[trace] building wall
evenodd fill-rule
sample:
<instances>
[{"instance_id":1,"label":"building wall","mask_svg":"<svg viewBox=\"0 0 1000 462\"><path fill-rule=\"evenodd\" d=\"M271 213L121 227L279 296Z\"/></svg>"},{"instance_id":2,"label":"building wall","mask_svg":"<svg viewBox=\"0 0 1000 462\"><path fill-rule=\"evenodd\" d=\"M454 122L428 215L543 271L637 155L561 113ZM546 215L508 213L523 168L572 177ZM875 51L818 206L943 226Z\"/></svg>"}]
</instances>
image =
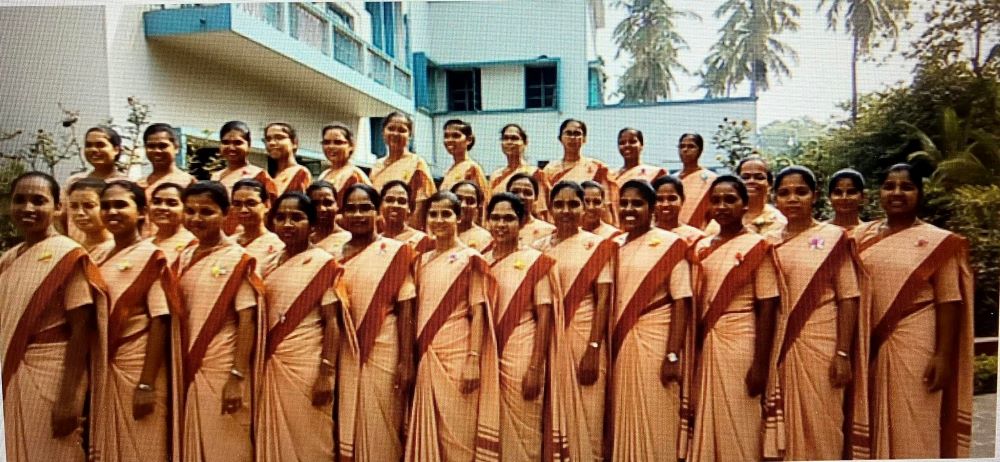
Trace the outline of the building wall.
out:
<instances>
[{"instance_id":1,"label":"building wall","mask_svg":"<svg viewBox=\"0 0 1000 462\"><path fill-rule=\"evenodd\" d=\"M583 149L584 155L600 159L616 169L621 167L623 163L617 151L617 132L623 127L633 127L643 131L645 142L643 161L650 164L668 167L672 172L681 166L676 147L680 134L691 132L700 133L707 140L702 165L719 166L710 138L724 118L749 120L755 124L756 120L755 102L748 98L728 100L679 102L661 104L653 106L612 107L564 112L549 111L533 112L518 111L480 114L469 113L434 116L435 131L441 134L445 120L457 116L471 124L477 137L476 145L470 155L489 172L504 166L506 161L500 147L500 129L508 123L519 123L528 134L527 160L533 164L562 158L562 148L558 140L559 126L565 118L576 118L584 121L588 127L587 142Z\"/></svg>"},{"instance_id":2,"label":"building wall","mask_svg":"<svg viewBox=\"0 0 1000 462\"><path fill-rule=\"evenodd\" d=\"M37 130L44 129L59 135L70 132L61 126L63 114L59 107L61 102L67 110L79 111L79 121L76 126L81 145L85 129L107 118L109 110L108 62L103 8L99 6L61 6L57 7L0 7L0 131L11 132L19 128L25 132L11 142L0 144L0 151L7 151L32 141ZM62 164L57 176L64 177L74 170L82 168L80 160L70 159Z\"/></svg>"}]
</instances>

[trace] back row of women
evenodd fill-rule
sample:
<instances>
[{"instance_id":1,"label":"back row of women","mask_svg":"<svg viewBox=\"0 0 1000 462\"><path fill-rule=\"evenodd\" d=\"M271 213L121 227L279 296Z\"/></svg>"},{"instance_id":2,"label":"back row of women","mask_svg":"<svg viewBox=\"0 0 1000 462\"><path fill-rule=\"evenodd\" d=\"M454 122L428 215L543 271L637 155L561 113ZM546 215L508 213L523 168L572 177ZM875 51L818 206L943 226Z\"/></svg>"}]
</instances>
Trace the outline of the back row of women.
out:
<instances>
[{"instance_id":1,"label":"back row of women","mask_svg":"<svg viewBox=\"0 0 1000 462\"><path fill-rule=\"evenodd\" d=\"M440 191L419 191L420 168L378 185L377 176L405 159L391 153L407 144L393 135L413 128L403 116L386 118L385 136L391 156L341 189L326 179L278 194L256 168L227 166L216 181L175 183L154 168L178 146L169 126L145 136L155 174L141 186L124 180L75 179L68 189L68 224L77 227L83 245L56 233L62 195L54 179L35 171L12 183L12 217L26 240L0 258L0 298L10 301L0 314L7 454L15 460L134 460L651 460L724 460L949 457L968 455L971 420L971 285L962 238L917 220L923 180L908 164L892 166L880 184L884 221L857 222L864 184L857 172L838 172L828 188L838 216L834 224L814 221L813 205L821 193L811 171L797 166L771 174L762 158L749 158L731 175L718 176L697 166L701 137L681 137L681 174L641 178L601 177L597 161L562 161L554 172L499 171L501 192L462 175L445 180ZM245 157L250 135L244 124L230 123L221 131L223 157ZM97 129L88 133L87 159L96 159L99 142L114 146L113 132ZM324 146L351 144L349 131L339 125L324 130ZM469 126L458 121L445 146L473 145ZM583 145L584 124L567 120L560 137ZM295 139L289 127L266 130L269 148ZM619 146L641 143L642 133L629 129L620 136ZM519 126L503 130L504 144L527 138ZM647 174L636 153L632 170Z\"/></svg>"}]
</instances>

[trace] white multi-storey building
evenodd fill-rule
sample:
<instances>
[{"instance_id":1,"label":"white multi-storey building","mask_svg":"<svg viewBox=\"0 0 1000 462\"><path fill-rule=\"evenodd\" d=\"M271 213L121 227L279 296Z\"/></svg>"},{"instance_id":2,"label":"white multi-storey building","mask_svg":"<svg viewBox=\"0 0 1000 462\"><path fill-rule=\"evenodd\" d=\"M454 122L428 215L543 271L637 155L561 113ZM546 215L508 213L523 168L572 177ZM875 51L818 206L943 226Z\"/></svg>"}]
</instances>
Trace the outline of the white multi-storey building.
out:
<instances>
[{"instance_id":1,"label":"white multi-storey building","mask_svg":"<svg viewBox=\"0 0 1000 462\"><path fill-rule=\"evenodd\" d=\"M358 143L354 161L368 167L385 152L380 133L381 117L394 109L414 115L416 126L412 149L426 158L438 176L451 162L440 140L443 122L456 117L472 123L478 140L472 155L489 171L505 163L499 147L499 129L508 122L520 123L529 134L528 161L546 161L562 155L557 139L559 122L570 117L586 121L589 131L585 153L620 167L614 135L626 125L642 129L646 136L645 162L677 168L676 140L682 132L699 132L709 138L723 117L755 121L756 101L750 98L679 101L640 106L604 105L602 58L594 52L595 30L605 25L601 0L551 0L366 2L349 0L333 2L154 5L126 5L0 7L0 130L54 128L63 116L58 104L80 112L80 126L92 126L110 117L122 125L128 117L127 97L134 96L151 107L152 121L180 126L187 148L179 160L182 164L199 149L213 150L221 124L231 119L246 120L254 130L254 163L264 163L262 129L270 121L287 121L299 131L301 159L317 172L321 169L320 128L329 121L343 121L354 129Z\"/></svg>"}]
</instances>

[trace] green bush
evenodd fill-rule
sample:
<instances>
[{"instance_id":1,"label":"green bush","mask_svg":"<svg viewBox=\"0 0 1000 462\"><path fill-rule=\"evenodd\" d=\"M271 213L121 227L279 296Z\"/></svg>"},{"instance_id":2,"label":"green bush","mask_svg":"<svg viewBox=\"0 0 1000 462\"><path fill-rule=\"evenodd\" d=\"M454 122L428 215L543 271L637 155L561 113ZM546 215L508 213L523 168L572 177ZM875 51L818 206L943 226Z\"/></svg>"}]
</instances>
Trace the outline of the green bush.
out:
<instances>
[{"instance_id":1,"label":"green bush","mask_svg":"<svg viewBox=\"0 0 1000 462\"><path fill-rule=\"evenodd\" d=\"M9 215L10 205L10 183L18 176L27 170L23 164L15 160L4 159L0 166L0 253L12 247L18 243L20 239L12 222Z\"/></svg>"},{"instance_id":2,"label":"green bush","mask_svg":"<svg viewBox=\"0 0 1000 462\"><path fill-rule=\"evenodd\" d=\"M947 228L969 239L970 249L969 259L975 279L975 298L974 319L975 335L980 336L996 336L998 324L998 285L1000 285L1000 186L966 186L957 187L951 196L950 205L951 214Z\"/></svg>"},{"instance_id":3,"label":"green bush","mask_svg":"<svg viewBox=\"0 0 1000 462\"><path fill-rule=\"evenodd\" d=\"M984 354L979 354L974 359L974 394L997 393L997 377L998 357Z\"/></svg>"}]
</instances>

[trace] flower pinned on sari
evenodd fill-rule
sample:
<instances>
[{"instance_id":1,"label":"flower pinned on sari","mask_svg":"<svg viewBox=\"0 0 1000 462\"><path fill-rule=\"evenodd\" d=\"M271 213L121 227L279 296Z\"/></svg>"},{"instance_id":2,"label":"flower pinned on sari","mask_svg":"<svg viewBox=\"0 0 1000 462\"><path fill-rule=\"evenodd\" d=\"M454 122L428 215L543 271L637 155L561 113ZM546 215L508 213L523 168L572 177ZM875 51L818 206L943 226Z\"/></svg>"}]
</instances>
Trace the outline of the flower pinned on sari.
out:
<instances>
[{"instance_id":1,"label":"flower pinned on sari","mask_svg":"<svg viewBox=\"0 0 1000 462\"><path fill-rule=\"evenodd\" d=\"M590 241L585 242L584 244L584 248L587 250L589 250L593 248L594 244L594 242L589 240Z\"/></svg>"},{"instance_id":2,"label":"flower pinned on sari","mask_svg":"<svg viewBox=\"0 0 1000 462\"><path fill-rule=\"evenodd\" d=\"M704 182L707 182L709 177L708 173L707 172L703 172L699 175L700 179Z\"/></svg>"},{"instance_id":3,"label":"flower pinned on sari","mask_svg":"<svg viewBox=\"0 0 1000 462\"><path fill-rule=\"evenodd\" d=\"M387 246L385 242L382 242L380 245L379 250L379 254L381 255L385 255L387 251Z\"/></svg>"},{"instance_id":4,"label":"flower pinned on sari","mask_svg":"<svg viewBox=\"0 0 1000 462\"><path fill-rule=\"evenodd\" d=\"M180 252L184 250L184 249L187 245L184 243L180 243L175 246L175 250L178 252Z\"/></svg>"},{"instance_id":5,"label":"flower pinned on sari","mask_svg":"<svg viewBox=\"0 0 1000 462\"><path fill-rule=\"evenodd\" d=\"M822 250L825 246L825 240L818 236L814 236L809 239L809 245L811 249L816 250Z\"/></svg>"},{"instance_id":6,"label":"flower pinned on sari","mask_svg":"<svg viewBox=\"0 0 1000 462\"><path fill-rule=\"evenodd\" d=\"M514 268L519 270L523 270L524 269L526 265L524 261L519 258L515 260L514 264Z\"/></svg>"},{"instance_id":7,"label":"flower pinned on sari","mask_svg":"<svg viewBox=\"0 0 1000 462\"><path fill-rule=\"evenodd\" d=\"M129 270L132 266L131 262L127 261L126 261L119 263L117 266L118 270L123 272Z\"/></svg>"},{"instance_id":8,"label":"flower pinned on sari","mask_svg":"<svg viewBox=\"0 0 1000 462\"><path fill-rule=\"evenodd\" d=\"M744 257L742 253L738 252L734 255L735 262L735 266L740 266L744 260Z\"/></svg>"},{"instance_id":9,"label":"flower pinned on sari","mask_svg":"<svg viewBox=\"0 0 1000 462\"><path fill-rule=\"evenodd\" d=\"M218 278L222 276L227 274L227 270L223 267L222 267L217 264L214 264L211 269L211 273L213 277Z\"/></svg>"},{"instance_id":10,"label":"flower pinned on sari","mask_svg":"<svg viewBox=\"0 0 1000 462\"><path fill-rule=\"evenodd\" d=\"M915 246L918 247L922 247L926 246L929 242L928 240L921 238L915 242Z\"/></svg>"},{"instance_id":11,"label":"flower pinned on sari","mask_svg":"<svg viewBox=\"0 0 1000 462\"><path fill-rule=\"evenodd\" d=\"M49 250L45 250L39 257L37 261L42 262L50 260L53 258L53 252Z\"/></svg>"},{"instance_id":12,"label":"flower pinned on sari","mask_svg":"<svg viewBox=\"0 0 1000 462\"><path fill-rule=\"evenodd\" d=\"M658 238L654 237L655 238L652 238L648 244L651 247L655 247L661 244L662 242L662 240Z\"/></svg>"},{"instance_id":13,"label":"flower pinned on sari","mask_svg":"<svg viewBox=\"0 0 1000 462\"><path fill-rule=\"evenodd\" d=\"M456 262L458 260L458 256L457 253L452 253L448 256L448 260L447 260L449 264Z\"/></svg>"}]
</instances>

